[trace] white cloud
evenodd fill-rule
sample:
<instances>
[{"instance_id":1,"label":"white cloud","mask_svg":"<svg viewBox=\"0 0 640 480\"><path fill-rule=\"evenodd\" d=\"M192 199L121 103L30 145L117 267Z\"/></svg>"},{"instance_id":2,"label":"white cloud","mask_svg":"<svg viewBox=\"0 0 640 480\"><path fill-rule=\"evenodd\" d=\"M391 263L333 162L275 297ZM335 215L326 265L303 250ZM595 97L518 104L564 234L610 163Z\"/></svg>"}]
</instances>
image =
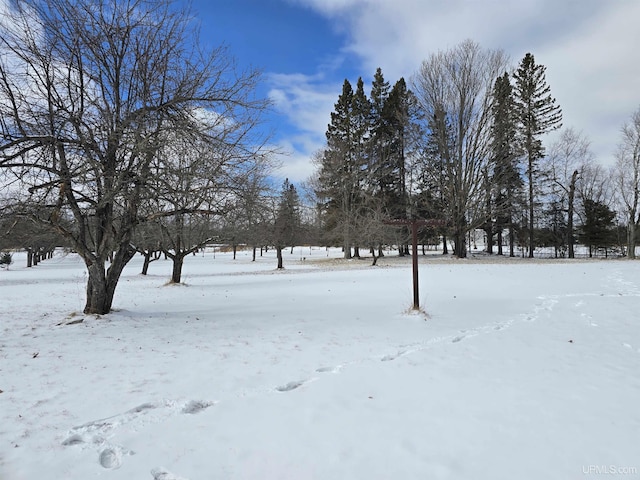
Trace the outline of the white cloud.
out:
<instances>
[{"instance_id":1,"label":"white cloud","mask_svg":"<svg viewBox=\"0 0 640 480\"><path fill-rule=\"evenodd\" d=\"M322 75L311 76L299 74L286 75L282 74L271 74L268 79L271 86L269 96L274 103L276 110L286 117L289 123L295 126L299 133L290 136L280 143L280 148L287 153L279 158L282 165L279 172L283 178L287 177L292 181L297 182L305 180L313 173L314 168L310 161L315 152L324 146L326 129L338 94L341 90L341 83L327 82Z\"/></svg>"}]
</instances>

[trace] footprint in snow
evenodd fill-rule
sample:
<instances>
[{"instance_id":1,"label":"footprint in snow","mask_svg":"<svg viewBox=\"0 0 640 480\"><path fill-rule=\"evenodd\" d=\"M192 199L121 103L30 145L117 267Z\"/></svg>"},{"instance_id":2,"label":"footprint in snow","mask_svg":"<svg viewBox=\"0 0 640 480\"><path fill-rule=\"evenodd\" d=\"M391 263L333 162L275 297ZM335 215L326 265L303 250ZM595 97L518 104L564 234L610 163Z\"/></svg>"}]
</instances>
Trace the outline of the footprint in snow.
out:
<instances>
[{"instance_id":1,"label":"footprint in snow","mask_svg":"<svg viewBox=\"0 0 640 480\"><path fill-rule=\"evenodd\" d=\"M328 366L324 367L321 367L317 369L316 370L317 373L337 373L341 370L341 366Z\"/></svg>"},{"instance_id":2,"label":"footprint in snow","mask_svg":"<svg viewBox=\"0 0 640 480\"><path fill-rule=\"evenodd\" d=\"M340 367L319 367L321 368L316 368L316 372L321 373L337 373L340 369Z\"/></svg>"},{"instance_id":3,"label":"footprint in snow","mask_svg":"<svg viewBox=\"0 0 640 480\"><path fill-rule=\"evenodd\" d=\"M466 338L466 335L460 335L458 336L457 336L451 340L451 343L455 343L459 342L465 338Z\"/></svg>"},{"instance_id":4,"label":"footprint in snow","mask_svg":"<svg viewBox=\"0 0 640 480\"><path fill-rule=\"evenodd\" d=\"M392 354L383 356L380 360L384 362L392 361L408 353L406 352L408 351L403 350L396 353L397 354Z\"/></svg>"},{"instance_id":5,"label":"footprint in snow","mask_svg":"<svg viewBox=\"0 0 640 480\"><path fill-rule=\"evenodd\" d=\"M75 434L69 437L62 442L63 447L64 446L68 446L79 445L87 442L85 440L81 435Z\"/></svg>"},{"instance_id":6,"label":"footprint in snow","mask_svg":"<svg viewBox=\"0 0 640 480\"><path fill-rule=\"evenodd\" d=\"M122 464L122 450L116 447L108 447L100 452L99 457L99 461L100 465L106 469L114 469L119 468Z\"/></svg>"},{"instance_id":7,"label":"footprint in snow","mask_svg":"<svg viewBox=\"0 0 640 480\"><path fill-rule=\"evenodd\" d=\"M176 476L176 475L168 471L161 467L150 470L154 480L188 480L183 477Z\"/></svg>"},{"instance_id":8,"label":"footprint in snow","mask_svg":"<svg viewBox=\"0 0 640 480\"><path fill-rule=\"evenodd\" d=\"M118 469L122 464L123 456L136 454L134 452L118 445L111 444L107 439L113 436L115 430L124 425L131 424L135 428L141 428L147 423L153 423L161 421L177 413L179 407L170 401L157 403L143 403L121 414L83 424L72 429L69 436L61 442L64 447L75 446L94 448L98 448L98 462L104 469ZM184 404L179 412L183 414L197 414L212 406L215 402L191 400ZM158 470L159 480L179 480L179 477L172 476L170 473ZM163 408L159 415L155 415L145 418L151 411Z\"/></svg>"},{"instance_id":9,"label":"footprint in snow","mask_svg":"<svg viewBox=\"0 0 640 480\"><path fill-rule=\"evenodd\" d=\"M298 381L294 381L287 383L287 384L276 387L277 392L286 392L294 390L300 387L301 386L306 382L302 380Z\"/></svg>"},{"instance_id":10,"label":"footprint in snow","mask_svg":"<svg viewBox=\"0 0 640 480\"><path fill-rule=\"evenodd\" d=\"M214 405L214 402L204 401L199 401L191 400L182 408L181 413L186 414L195 414L199 413L208 408Z\"/></svg>"}]
</instances>

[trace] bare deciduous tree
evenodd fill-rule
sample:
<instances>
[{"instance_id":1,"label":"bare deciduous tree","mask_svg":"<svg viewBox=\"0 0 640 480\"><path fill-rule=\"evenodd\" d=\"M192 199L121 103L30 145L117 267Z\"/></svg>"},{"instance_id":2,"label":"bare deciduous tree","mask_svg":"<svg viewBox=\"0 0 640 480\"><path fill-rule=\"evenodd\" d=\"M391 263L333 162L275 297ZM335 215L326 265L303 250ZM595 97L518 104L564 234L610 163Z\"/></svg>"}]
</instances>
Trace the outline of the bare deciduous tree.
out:
<instances>
[{"instance_id":1,"label":"bare deciduous tree","mask_svg":"<svg viewBox=\"0 0 640 480\"><path fill-rule=\"evenodd\" d=\"M491 105L493 82L508 67L508 60L504 52L497 50L484 50L477 44L468 40L452 49L434 54L424 61L413 79L413 89L427 119L432 120L431 135L440 140L437 146L439 156L444 159L443 168L446 172L444 189L445 202L452 224L454 244L454 254L459 257L466 257L466 232L480 224L485 219L477 210L481 204L479 200L483 193L482 172L489 158L491 117Z\"/></svg>"},{"instance_id":2,"label":"bare deciduous tree","mask_svg":"<svg viewBox=\"0 0 640 480\"><path fill-rule=\"evenodd\" d=\"M632 259L636 258L635 252L637 241L636 234L640 224L640 107L623 126L621 131L622 137L616 153L616 159L615 174L617 193L627 216L627 257Z\"/></svg>"},{"instance_id":3,"label":"bare deciduous tree","mask_svg":"<svg viewBox=\"0 0 640 480\"><path fill-rule=\"evenodd\" d=\"M558 139L551 146L548 154L546 167L553 185L560 193L558 201L566 213L566 242L569 258L575 258L574 245L574 219L576 195L576 190L586 168L593 163L593 155L590 149L590 144L586 137L572 128L568 128L563 131Z\"/></svg>"},{"instance_id":4,"label":"bare deciduous tree","mask_svg":"<svg viewBox=\"0 0 640 480\"><path fill-rule=\"evenodd\" d=\"M37 219L67 238L85 262L88 272L85 313L102 314L110 312L116 286L124 267L136 252L131 243L152 171L151 167L169 132L181 131L214 142L222 122L235 126L235 137L248 149L254 148L248 137L266 103L253 97L258 76L256 72L237 72L225 49L201 52L189 10L173 8L169 0L150 1L144 0L18 0L3 21L0 49L0 167L13 173L20 181L23 202L41 206L48 214Z\"/></svg>"}]
</instances>

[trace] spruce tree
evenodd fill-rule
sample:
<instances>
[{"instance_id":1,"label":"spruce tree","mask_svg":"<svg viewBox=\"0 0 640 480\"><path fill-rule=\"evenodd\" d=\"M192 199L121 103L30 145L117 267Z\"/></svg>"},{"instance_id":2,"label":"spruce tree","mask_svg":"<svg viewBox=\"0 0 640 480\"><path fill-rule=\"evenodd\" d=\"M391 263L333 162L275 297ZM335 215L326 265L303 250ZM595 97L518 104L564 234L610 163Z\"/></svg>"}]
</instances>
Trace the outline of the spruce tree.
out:
<instances>
[{"instance_id":1,"label":"spruce tree","mask_svg":"<svg viewBox=\"0 0 640 480\"><path fill-rule=\"evenodd\" d=\"M584 199L584 205L585 221L582 227L582 232L580 236L581 243L589 247L589 256L592 256L594 248L606 248L612 246L616 241L615 222L616 212L611 210L606 204L589 199Z\"/></svg>"},{"instance_id":2,"label":"spruce tree","mask_svg":"<svg viewBox=\"0 0 640 480\"><path fill-rule=\"evenodd\" d=\"M550 93L550 88L547 84L545 76L546 67L535 63L534 55L527 53L514 74L515 83L514 96L517 118L521 135L527 163L529 214L528 224L529 255L532 259L535 247L534 242L535 193L534 184L536 177L536 167L539 160L544 157L544 148L539 136L561 127L562 112L560 107Z\"/></svg>"},{"instance_id":3,"label":"spruce tree","mask_svg":"<svg viewBox=\"0 0 640 480\"><path fill-rule=\"evenodd\" d=\"M375 73L370 96L370 113L371 117L370 124L371 131L370 144L370 150L371 154L369 166L371 181L369 188L371 195L377 197L382 202L382 208L386 210L388 203L388 194L389 172L388 163L390 139L390 127L385 107L389 94L389 83L385 81L382 71L379 67Z\"/></svg>"},{"instance_id":4,"label":"spruce tree","mask_svg":"<svg viewBox=\"0 0 640 480\"><path fill-rule=\"evenodd\" d=\"M352 127L351 145L356 187L354 191L354 211L355 217L353 223L355 229L353 243L355 257L360 257L359 250L362 233L360 226L365 226L371 221L368 208L367 187L368 168L370 152L369 138L370 134L371 104L364 91L364 83L361 76L357 82L351 105L352 119L351 123Z\"/></svg>"},{"instance_id":5,"label":"spruce tree","mask_svg":"<svg viewBox=\"0 0 640 480\"><path fill-rule=\"evenodd\" d=\"M326 227L335 238L341 238L345 258L351 258L351 247L357 244L355 227L358 217L361 213L364 199L363 189L367 158L367 143L369 111L368 102L364 93L363 82L359 79L355 94L349 81L345 79L341 95L339 97L326 132L327 144L322 154L316 194L325 200L323 207Z\"/></svg>"},{"instance_id":6,"label":"spruce tree","mask_svg":"<svg viewBox=\"0 0 640 480\"><path fill-rule=\"evenodd\" d=\"M502 256L502 232L507 228L509 233L509 256L514 257L515 231L515 224L513 220L523 184L518 167L518 156L519 150L517 141L516 122L512 87L509 75L505 73L496 79L493 92L491 141L492 171L490 182L493 188L493 213L495 217L495 227L497 234L498 254Z\"/></svg>"},{"instance_id":7,"label":"spruce tree","mask_svg":"<svg viewBox=\"0 0 640 480\"><path fill-rule=\"evenodd\" d=\"M277 253L277 269L283 269L283 262L282 251L285 246L289 246L293 247L298 242L301 224L300 205L299 195L294 185L290 183L286 178L282 187L275 221L274 236L274 241Z\"/></svg>"},{"instance_id":8,"label":"spruce tree","mask_svg":"<svg viewBox=\"0 0 640 480\"><path fill-rule=\"evenodd\" d=\"M445 112L438 108L432 118L428 120L426 139L421 158L422 162L418 169L418 211L421 217L440 221L444 224L451 224L452 218L450 204L453 170L453 165L451 154L455 144L453 130ZM442 239L443 254L448 254L448 248L447 229L443 227L438 232Z\"/></svg>"},{"instance_id":9,"label":"spruce tree","mask_svg":"<svg viewBox=\"0 0 640 480\"><path fill-rule=\"evenodd\" d=\"M388 202L387 209L391 218L406 218L410 214L407 187L407 158L416 150L417 140L421 134L417 104L417 100L414 94L408 89L404 78L400 78L393 86L383 108L383 115L388 128L388 152L386 169L388 176L387 186L388 192ZM408 254L410 247L406 244L400 247L400 254ZM418 212L412 212L413 216ZM409 233L407 229L407 239Z\"/></svg>"}]
</instances>

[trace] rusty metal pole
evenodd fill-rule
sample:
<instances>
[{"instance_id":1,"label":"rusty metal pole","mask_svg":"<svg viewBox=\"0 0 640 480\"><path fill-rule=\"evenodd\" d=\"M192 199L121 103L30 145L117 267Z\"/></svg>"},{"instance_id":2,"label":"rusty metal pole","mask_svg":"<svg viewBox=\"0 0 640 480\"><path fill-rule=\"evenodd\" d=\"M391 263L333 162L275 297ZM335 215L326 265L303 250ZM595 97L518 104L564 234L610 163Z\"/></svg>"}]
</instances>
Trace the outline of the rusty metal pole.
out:
<instances>
[{"instance_id":1,"label":"rusty metal pole","mask_svg":"<svg viewBox=\"0 0 640 480\"><path fill-rule=\"evenodd\" d=\"M411 224L412 228L412 250L413 282L413 310L419 310L419 296L418 273L418 256L417 233L417 229L418 225L416 220L412 220Z\"/></svg>"},{"instance_id":2,"label":"rusty metal pole","mask_svg":"<svg viewBox=\"0 0 640 480\"><path fill-rule=\"evenodd\" d=\"M410 223L412 230L412 244L413 296L413 310L420 310L419 301L418 268L418 226L441 226L446 224L443 221L434 219L414 219L410 220L406 219L393 219L384 221L385 224L397 226L408 226Z\"/></svg>"}]
</instances>

